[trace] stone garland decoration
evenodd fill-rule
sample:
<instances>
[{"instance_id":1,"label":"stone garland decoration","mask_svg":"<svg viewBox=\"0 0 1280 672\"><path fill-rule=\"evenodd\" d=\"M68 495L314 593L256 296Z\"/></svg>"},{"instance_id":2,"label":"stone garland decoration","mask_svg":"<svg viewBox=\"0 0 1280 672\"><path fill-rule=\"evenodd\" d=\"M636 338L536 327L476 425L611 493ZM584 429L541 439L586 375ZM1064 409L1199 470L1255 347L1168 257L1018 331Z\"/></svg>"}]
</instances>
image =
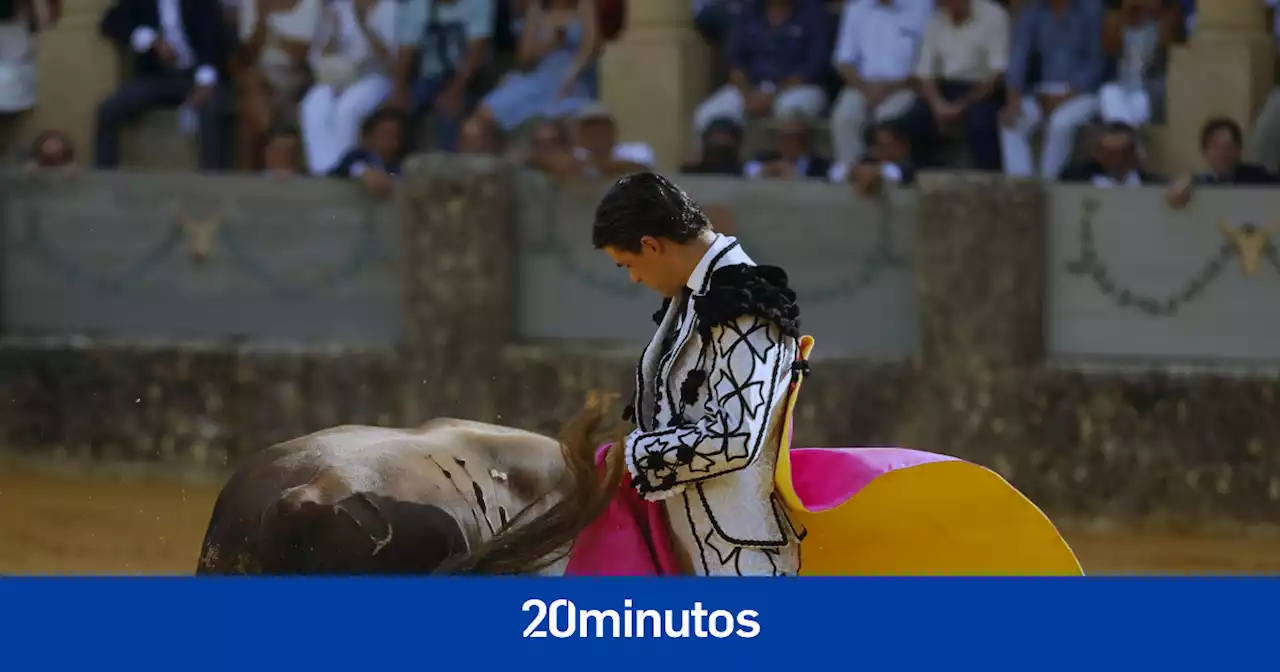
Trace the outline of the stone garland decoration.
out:
<instances>
[{"instance_id":1,"label":"stone garland decoration","mask_svg":"<svg viewBox=\"0 0 1280 672\"><path fill-rule=\"evenodd\" d=\"M294 298L327 291L343 284L390 258L391 250L378 238L376 205L368 204L361 222L359 238L351 251L342 262L303 282L289 281L255 259L248 246L235 235L231 227L225 226L221 214L201 220L187 215L179 209L166 233L133 264L121 273L110 276L85 268L63 254L44 231L43 216L35 195L29 193L16 198L22 218L19 231L13 243L14 249L28 252L71 282L107 294L119 294L136 289L139 283L187 240L195 263L205 263L217 245L221 247L238 268L283 298Z\"/></svg>"},{"instance_id":2,"label":"stone garland decoration","mask_svg":"<svg viewBox=\"0 0 1280 672\"><path fill-rule=\"evenodd\" d=\"M1280 273L1280 253L1275 244L1265 239L1266 233L1249 223L1236 231L1223 226L1226 239L1196 274L1183 284L1182 288L1164 297L1140 294L1128 288L1118 285L1112 276L1109 268L1099 255L1093 235L1093 220L1099 208L1098 200L1086 197L1082 202L1079 229L1080 252L1078 258L1067 263L1066 268L1072 275L1090 277L1101 293L1110 298L1121 308L1135 309L1154 317L1168 317L1176 315L1180 308L1194 300L1219 278L1232 258L1240 257L1248 274L1256 273L1256 259L1246 256L1246 252L1253 252L1266 259Z\"/></svg>"},{"instance_id":3,"label":"stone garland decoration","mask_svg":"<svg viewBox=\"0 0 1280 672\"><path fill-rule=\"evenodd\" d=\"M806 301L815 302L852 298L874 284L884 272L909 266L910 258L897 252L893 229L892 207L886 198L877 223L875 245L858 261L850 265L848 275L826 286L798 289ZM615 296L632 296L643 290L619 275L613 274L601 277L582 267L575 258L572 245L561 236L555 227L547 227L537 242L527 246L525 251L554 258L561 269L580 283L597 288Z\"/></svg>"}]
</instances>

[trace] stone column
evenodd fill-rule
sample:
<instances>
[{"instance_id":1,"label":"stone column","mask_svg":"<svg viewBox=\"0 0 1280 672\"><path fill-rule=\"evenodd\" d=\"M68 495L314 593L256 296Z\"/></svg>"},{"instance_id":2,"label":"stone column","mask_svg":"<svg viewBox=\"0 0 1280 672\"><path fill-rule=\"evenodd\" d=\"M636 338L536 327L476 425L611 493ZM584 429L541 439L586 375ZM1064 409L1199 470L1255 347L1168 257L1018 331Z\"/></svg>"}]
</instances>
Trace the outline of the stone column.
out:
<instances>
[{"instance_id":1,"label":"stone column","mask_svg":"<svg viewBox=\"0 0 1280 672\"><path fill-rule=\"evenodd\" d=\"M33 134L47 128L61 129L70 136L82 165L91 160L94 118L98 103L118 87L121 75L119 52L115 45L100 35L99 26L102 16L113 0L62 0L62 17L57 25L39 35L37 47L38 100L36 109L28 116L24 131L27 140Z\"/></svg>"},{"instance_id":2,"label":"stone column","mask_svg":"<svg viewBox=\"0 0 1280 672\"><path fill-rule=\"evenodd\" d=\"M503 352L513 339L515 275L514 176L510 167L493 157L462 158L433 154L413 157L407 162L400 194L404 286L406 405L401 414L413 423L436 417L450 416L489 421L497 420L496 400L497 378L504 374L501 363Z\"/></svg>"},{"instance_id":3,"label":"stone column","mask_svg":"<svg viewBox=\"0 0 1280 672\"><path fill-rule=\"evenodd\" d=\"M1265 20L1265 0L1213 0L1198 3L1197 21L1189 43L1172 50L1168 76L1166 154L1166 171L1184 171L1198 169L1202 164L1198 144L1199 128L1211 116L1227 116L1249 128L1258 109L1273 85L1276 44L1269 25Z\"/></svg>"},{"instance_id":4,"label":"stone column","mask_svg":"<svg viewBox=\"0 0 1280 672\"><path fill-rule=\"evenodd\" d=\"M691 115L696 104L708 94L710 74L709 49L693 28L691 3L687 0L628 0L627 28L619 40L606 46L601 61L601 96L617 117L621 141L645 141L653 147L661 169L675 169L684 158L691 144Z\"/></svg>"}]
</instances>

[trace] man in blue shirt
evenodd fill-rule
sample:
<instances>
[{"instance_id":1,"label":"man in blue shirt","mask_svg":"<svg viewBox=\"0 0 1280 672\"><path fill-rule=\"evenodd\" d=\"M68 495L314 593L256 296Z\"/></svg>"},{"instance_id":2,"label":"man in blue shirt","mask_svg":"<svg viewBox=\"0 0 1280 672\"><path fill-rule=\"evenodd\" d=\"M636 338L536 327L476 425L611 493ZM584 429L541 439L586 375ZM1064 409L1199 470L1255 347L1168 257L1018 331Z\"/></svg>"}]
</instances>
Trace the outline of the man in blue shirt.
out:
<instances>
[{"instance_id":1,"label":"man in blue shirt","mask_svg":"<svg viewBox=\"0 0 1280 672\"><path fill-rule=\"evenodd\" d=\"M1098 114L1097 90L1105 71L1105 59L1102 47L1103 14L1100 0L1032 0L1020 11L1014 30L1006 81L1007 99L1001 114L1001 144L1005 173L1016 176L1036 176L1029 137L1044 124L1044 137L1038 176L1055 180L1071 158L1077 130Z\"/></svg>"},{"instance_id":2,"label":"man in blue shirt","mask_svg":"<svg viewBox=\"0 0 1280 672\"><path fill-rule=\"evenodd\" d=\"M461 122L476 102L468 91L487 62L495 15L495 0L402 0L396 38L399 51L391 106L415 120L428 111L432 114L441 148L447 151L456 151Z\"/></svg>"},{"instance_id":3,"label":"man in blue shirt","mask_svg":"<svg viewBox=\"0 0 1280 672\"><path fill-rule=\"evenodd\" d=\"M757 118L772 114L779 117L800 116L814 118L823 113L827 100L822 85L830 54L831 31L827 25L830 18L818 0L761 0L741 14L731 29L726 49L731 81L698 106L694 113L694 132L700 134L715 120L724 118L743 125L748 117Z\"/></svg>"}]
</instances>

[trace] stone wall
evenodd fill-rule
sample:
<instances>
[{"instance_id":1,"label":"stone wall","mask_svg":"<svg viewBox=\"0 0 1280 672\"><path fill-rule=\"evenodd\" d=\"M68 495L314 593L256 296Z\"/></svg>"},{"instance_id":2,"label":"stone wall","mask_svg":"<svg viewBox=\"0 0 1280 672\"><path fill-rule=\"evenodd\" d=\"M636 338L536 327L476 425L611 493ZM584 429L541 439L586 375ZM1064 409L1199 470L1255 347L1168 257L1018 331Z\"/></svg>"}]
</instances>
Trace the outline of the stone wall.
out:
<instances>
[{"instance_id":1,"label":"stone wall","mask_svg":"<svg viewBox=\"0 0 1280 672\"><path fill-rule=\"evenodd\" d=\"M899 362L826 359L817 363L799 405L797 445L904 445L957 455L997 469L1055 516L1190 522L1268 522L1280 499L1280 417L1274 411L1280 378L1189 374L1156 371L1091 373L1055 367L1045 358L1046 194L1038 184L964 175L927 175L921 181L913 251L920 340L919 354ZM201 348L10 340L0 350L0 444L29 453L101 460L132 460L220 466L276 441L339 423L414 424L433 416L452 414L553 433L591 390L626 391L637 354L632 348L518 342L514 330L516 173L501 163L424 157L411 161L400 200L404 281L405 339L399 347L322 351L213 346Z\"/></svg>"}]
</instances>

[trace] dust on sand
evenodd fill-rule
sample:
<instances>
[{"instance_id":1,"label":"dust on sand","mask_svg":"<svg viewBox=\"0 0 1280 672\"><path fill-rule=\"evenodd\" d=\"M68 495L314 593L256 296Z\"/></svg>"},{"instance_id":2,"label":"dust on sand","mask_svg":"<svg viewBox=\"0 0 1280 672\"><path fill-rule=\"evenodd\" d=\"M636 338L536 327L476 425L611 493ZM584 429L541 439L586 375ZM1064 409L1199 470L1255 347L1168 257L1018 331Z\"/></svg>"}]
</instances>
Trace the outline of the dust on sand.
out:
<instances>
[{"instance_id":1,"label":"dust on sand","mask_svg":"<svg viewBox=\"0 0 1280 672\"><path fill-rule=\"evenodd\" d=\"M193 482L169 478L58 474L0 467L0 574L52 575L65 574L193 574L208 517L220 486L217 482ZM1088 574L1157 574L1280 573L1280 538L1273 536L1234 536L1140 532L1066 533Z\"/></svg>"}]
</instances>

